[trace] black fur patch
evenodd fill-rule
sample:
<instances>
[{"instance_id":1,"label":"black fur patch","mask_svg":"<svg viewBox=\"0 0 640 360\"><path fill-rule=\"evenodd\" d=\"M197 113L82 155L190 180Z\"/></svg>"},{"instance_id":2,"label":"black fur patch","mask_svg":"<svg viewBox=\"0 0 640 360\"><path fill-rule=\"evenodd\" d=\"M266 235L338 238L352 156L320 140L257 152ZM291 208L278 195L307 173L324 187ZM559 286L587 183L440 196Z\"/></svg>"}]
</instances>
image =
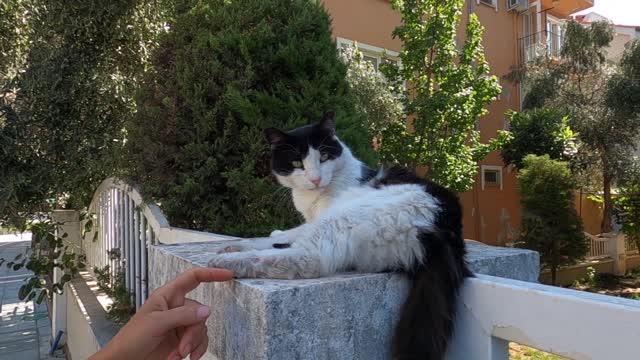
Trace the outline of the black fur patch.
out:
<instances>
[{"instance_id":1,"label":"black fur patch","mask_svg":"<svg viewBox=\"0 0 640 360\"><path fill-rule=\"evenodd\" d=\"M279 249L283 249L290 248L291 244L287 243L275 243L274 245L273 243L273 248Z\"/></svg>"},{"instance_id":2,"label":"black fur patch","mask_svg":"<svg viewBox=\"0 0 640 360\"><path fill-rule=\"evenodd\" d=\"M363 165L362 168L362 174L360 179L359 180L361 184L364 184L374 179L377 174L377 171L368 167Z\"/></svg>"},{"instance_id":3,"label":"black fur patch","mask_svg":"<svg viewBox=\"0 0 640 360\"><path fill-rule=\"evenodd\" d=\"M286 132L272 128L265 130L265 134L271 146L271 163L272 171L277 174L285 176L290 174L296 169L293 165L293 161L302 161L307 155L310 147L328 155L328 160L337 159L342 153L342 147L339 142L335 139L335 119L333 113L327 113L320 121Z\"/></svg>"}]
</instances>

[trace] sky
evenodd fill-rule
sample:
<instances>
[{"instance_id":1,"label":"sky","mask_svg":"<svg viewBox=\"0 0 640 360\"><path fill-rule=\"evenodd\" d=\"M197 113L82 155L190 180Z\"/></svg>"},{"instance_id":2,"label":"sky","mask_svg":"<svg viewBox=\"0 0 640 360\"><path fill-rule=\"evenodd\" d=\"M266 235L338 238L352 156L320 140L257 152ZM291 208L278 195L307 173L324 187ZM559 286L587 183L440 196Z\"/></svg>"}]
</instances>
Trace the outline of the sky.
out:
<instances>
[{"instance_id":1,"label":"sky","mask_svg":"<svg viewBox=\"0 0 640 360\"><path fill-rule=\"evenodd\" d=\"M591 12L595 12L604 16L612 20L615 24L624 25L640 25L640 0L594 0L594 6L584 11L577 13L578 14L582 14Z\"/></svg>"}]
</instances>

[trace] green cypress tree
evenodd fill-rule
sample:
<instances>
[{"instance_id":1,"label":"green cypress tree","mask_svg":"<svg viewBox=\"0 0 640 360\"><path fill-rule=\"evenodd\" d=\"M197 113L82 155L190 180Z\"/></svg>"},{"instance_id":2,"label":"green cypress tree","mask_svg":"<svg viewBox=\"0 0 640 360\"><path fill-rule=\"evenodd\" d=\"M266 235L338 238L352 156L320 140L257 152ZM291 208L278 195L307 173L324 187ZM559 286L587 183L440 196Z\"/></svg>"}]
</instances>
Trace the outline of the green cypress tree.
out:
<instances>
[{"instance_id":1,"label":"green cypress tree","mask_svg":"<svg viewBox=\"0 0 640 360\"><path fill-rule=\"evenodd\" d=\"M275 228L287 228L299 221L285 191L281 190L270 174L268 147L261 131L267 127L291 128L319 118L326 110L337 112L338 133L360 158L369 163L375 162L370 139L361 114L357 112L345 77L346 69L332 40L329 16L319 3L306 0L256 0L234 1L193 1L178 12L168 32L159 39L158 49L152 57L152 68L139 95L137 117L126 125L127 142L124 160L125 176L140 186L144 195L159 202L172 225L242 236L267 234Z\"/></svg>"},{"instance_id":2,"label":"green cypress tree","mask_svg":"<svg viewBox=\"0 0 640 360\"><path fill-rule=\"evenodd\" d=\"M573 205L573 191L575 184L567 163L550 159L548 155L539 156L529 155L523 159L524 168L518 174L523 212L521 222L521 235L517 242L518 246L538 251L540 255L540 262L543 267L551 270L552 284L556 283L556 274L559 267L573 264L585 256L588 250L588 245L584 235L582 222Z\"/></svg>"}]
</instances>

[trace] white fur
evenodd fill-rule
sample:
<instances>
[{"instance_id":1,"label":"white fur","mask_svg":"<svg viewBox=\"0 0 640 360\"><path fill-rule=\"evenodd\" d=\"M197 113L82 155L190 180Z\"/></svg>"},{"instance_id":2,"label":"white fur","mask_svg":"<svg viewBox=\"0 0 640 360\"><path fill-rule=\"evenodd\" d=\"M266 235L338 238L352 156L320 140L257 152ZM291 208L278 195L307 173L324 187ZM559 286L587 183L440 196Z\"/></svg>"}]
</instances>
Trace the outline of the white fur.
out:
<instances>
[{"instance_id":1,"label":"white fur","mask_svg":"<svg viewBox=\"0 0 640 360\"><path fill-rule=\"evenodd\" d=\"M279 182L284 186L292 189L292 196L295 207L303 216L307 222L314 220L318 215L325 211L340 193L346 190L360 185L359 180L363 164L353 156L351 152L342 142L343 153L337 159L325 161L324 163L319 163L319 155L315 155L319 151L309 148L309 155L303 162L306 171L308 166L312 168L311 173L315 175L319 173L322 179L320 186L316 188L307 177L305 171L297 169L289 176L276 175Z\"/></svg>"},{"instance_id":2,"label":"white fur","mask_svg":"<svg viewBox=\"0 0 640 360\"><path fill-rule=\"evenodd\" d=\"M362 163L354 158L348 148L343 145L343 153L339 158L320 164L309 172L312 176L320 172L324 182L327 176L330 181L318 189L309 189L299 175L278 178L284 186L291 187L295 206L304 216L308 223L284 232L274 232L271 237L241 241L226 248L209 262L210 266L227 268L235 272L236 277L293 278L319 277L342 271L353 270L367 272L377 272L390 269L407 269L424 258L423 249L417 237L419 230L433 230L435 216L439 209L439 204L422 186L414 184L392 185L379 188L359 184ZM275 249L272 244L291 244L287 249ZM330 175L322 167L333 163Z\"/></svg>"}]
</instances>

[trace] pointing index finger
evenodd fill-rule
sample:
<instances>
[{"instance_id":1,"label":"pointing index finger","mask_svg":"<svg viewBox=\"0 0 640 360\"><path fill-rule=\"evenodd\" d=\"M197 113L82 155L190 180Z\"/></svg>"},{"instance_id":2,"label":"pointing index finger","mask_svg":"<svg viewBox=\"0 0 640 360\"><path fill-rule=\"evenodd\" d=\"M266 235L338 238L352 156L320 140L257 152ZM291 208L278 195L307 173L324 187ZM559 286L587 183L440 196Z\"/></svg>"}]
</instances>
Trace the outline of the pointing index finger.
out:
<instances>
[{"instance_id":1,"label":"pointing index finger","mask_svg":"<svg viewBox=\"0 0 640 360\"><path fill-rule=\"evenodd\" d=\"M233 279L233 273L227 270L212 268L195 268L181 274L175 279L161 288L160 292L168 298L173 298L176 296L184 297L189 292L197 287L200 283L207 282L218 282L227 281Z\"/></svg>"}]
</instances>

